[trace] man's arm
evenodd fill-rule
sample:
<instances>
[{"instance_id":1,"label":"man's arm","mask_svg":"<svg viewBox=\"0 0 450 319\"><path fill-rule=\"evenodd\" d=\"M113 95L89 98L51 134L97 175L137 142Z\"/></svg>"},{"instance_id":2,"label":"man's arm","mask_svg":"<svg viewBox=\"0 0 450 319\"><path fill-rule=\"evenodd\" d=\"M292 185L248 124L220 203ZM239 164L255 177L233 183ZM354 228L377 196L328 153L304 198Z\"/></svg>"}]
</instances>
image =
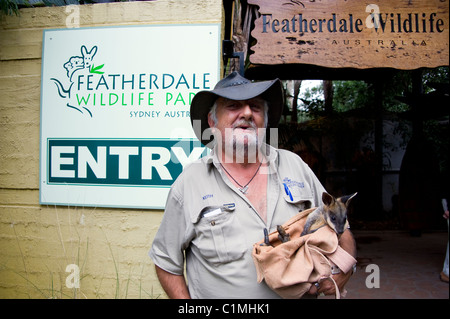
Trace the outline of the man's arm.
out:
<instances>
[{"instance_id":1,"label":"man's arm","mask_svg":"<svg viewBox=\"0 0 450 319\"><path fill-rule=\"evenodd\" d=\"M342 248L356 259L357 253L356 247L356 243L352 234L350 230L348 228L341 236L340 241L339 239L339 244ZM345 285L348 281L352 275L352 271L348 271L346 275L342 272L333 276L333 278L341 291L342 291Z\"/></svg>"},{"instance_id":2,"label":"man's arm","mask_svg":"<svg viewBox=\"0 0 450 319\"><path fill-rule=\"evenodd\" d=\"M352 234L350 230L346 229L339 239L339 244L345 251L351 255L356 259L357 253L356 247L356 243Z\"/></svg>"},{"instance_id":3,"label":"man's arm","mask_svg":"<svg viewBox=\"0 0 450 319\"><path fill-rule=\"evenodd\" d=\"M157 266L155 266L156 272L157 275L162 287L170 299L190 299L190 295L187 287L185 279L183 275L175 275L168 272L164 270Z\"/></svg>"},{"instance_id":4,"label":"man's arm","mask_svg":"<svg viewBox=\"0 0 450 319\"><path fill-rule=\"evenodd\" d=\"M356 259L357 250L356 249L356 243L350 230L348 228L341 236L339 240L339 244L342 248ZM328 295L335 294L335 287L333 283L329 280L325 280L320 283L320 288L318 291L314 285L311 288L309 292L313 294L322 293ZM341 273L333 275L332 276L340 290L341 292L351 276L353 272L348 271L347 274Z\"/></svg>"}]
</instances>

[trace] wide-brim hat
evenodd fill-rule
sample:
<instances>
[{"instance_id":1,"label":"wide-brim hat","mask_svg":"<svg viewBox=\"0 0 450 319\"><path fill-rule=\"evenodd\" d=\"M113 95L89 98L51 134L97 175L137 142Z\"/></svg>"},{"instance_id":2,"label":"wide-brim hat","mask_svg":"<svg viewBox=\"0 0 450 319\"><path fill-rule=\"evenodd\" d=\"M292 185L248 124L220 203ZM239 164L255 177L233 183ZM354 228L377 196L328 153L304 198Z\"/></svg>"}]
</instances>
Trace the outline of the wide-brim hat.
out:
<instances>
[{"instance_id":1,"label":"wide-brim hat","mask_svg":"<svg viewBox=\"0 0 450 319\"><path fill-rule=\"evenodd\" d=\"M191 124L198 139L205 145L211 147L210 143L214 138L209 134L205 134L206 136L202 137L203 132L209 127L208 120L208 114L217 98L221 97L233 100L248 100L260 96L268 102L268 120L267 128L276 128L281 117L284 103L284 96L281 81L278 79L268 81L254 82L243 77L237 72L233 72L217 83L212 91L201 91L196 94L191 102L190 111ZM199 119L201 124L199 129L198 122L193 122Z\"/></svg>"}]
</instances>

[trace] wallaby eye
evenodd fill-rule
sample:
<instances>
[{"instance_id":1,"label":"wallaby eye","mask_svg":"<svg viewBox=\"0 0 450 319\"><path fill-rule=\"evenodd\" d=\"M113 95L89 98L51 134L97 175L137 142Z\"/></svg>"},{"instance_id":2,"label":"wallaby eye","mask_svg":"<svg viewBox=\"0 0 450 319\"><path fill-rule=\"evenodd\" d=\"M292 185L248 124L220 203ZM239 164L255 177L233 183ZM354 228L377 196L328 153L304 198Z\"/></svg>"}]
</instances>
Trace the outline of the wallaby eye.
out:
<instances>
[{"instance_id":1,"label":"wallaby eye","mask_svg":"<svg viewBox=\"0 0 450 319\"><path fill-rule=\"evenodd\" d=\"M337 216L334 215L330 216L330 217L333 222L336 221L336 217Z\"/></svg>"}]
</instances>

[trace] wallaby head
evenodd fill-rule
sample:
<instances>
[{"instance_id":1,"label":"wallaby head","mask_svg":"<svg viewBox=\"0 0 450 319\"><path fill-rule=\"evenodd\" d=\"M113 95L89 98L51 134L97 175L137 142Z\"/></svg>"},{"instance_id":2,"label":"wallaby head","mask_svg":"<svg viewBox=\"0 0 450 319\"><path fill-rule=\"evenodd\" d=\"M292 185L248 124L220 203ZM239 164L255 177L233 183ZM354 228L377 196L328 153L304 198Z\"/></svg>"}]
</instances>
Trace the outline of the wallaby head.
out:
<instances>
[{"instance_id":1,"label":"wallaby head","mask_svg":"<svg viewBox=\"0 0 450 319\"><path fill-rule=\"evenodd\" d=\"M329 194L325 192L322 195L322 200L324 204L323 209L323 215L328 225L340 236L348 227L348 222L347 218L348 208L351 200L357 193L336 198Z\"/></svg>"},{"instance_id":2,"label":"wallaby head","mask_svg":"<svg viewBox=\"0 0 450 319\"><path fill-rule=\"evenodd\" d=\"M84 62L84 67L90 69L90 68L92 64L93 57L94 57L97 51L97 46L94 46L88 53L86 46L82 45L81 50Z\"/></svg>"}]
</instances>

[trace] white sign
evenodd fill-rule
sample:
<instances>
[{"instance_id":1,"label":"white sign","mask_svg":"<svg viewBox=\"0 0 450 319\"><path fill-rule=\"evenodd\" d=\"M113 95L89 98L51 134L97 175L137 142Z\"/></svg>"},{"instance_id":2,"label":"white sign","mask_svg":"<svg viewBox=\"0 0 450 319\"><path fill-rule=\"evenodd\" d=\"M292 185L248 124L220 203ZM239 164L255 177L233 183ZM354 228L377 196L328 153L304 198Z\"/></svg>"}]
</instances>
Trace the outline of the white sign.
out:
<instances>
[{"instance_id":1,"label":"white sign","mask_svg":"<svg viewBox=\"0 0 450 319\"><path fill-rule=\"evenodd\" d=\"M206 149L196 138L191 126L189 113L191 100L198 91L212 89L220 78L220 24L201 25L168 25L44 30L41 87L41 143L40 166L40 204L163 209L170 187L185 165L206 154Z\"/></svg>"}]
</instances>

